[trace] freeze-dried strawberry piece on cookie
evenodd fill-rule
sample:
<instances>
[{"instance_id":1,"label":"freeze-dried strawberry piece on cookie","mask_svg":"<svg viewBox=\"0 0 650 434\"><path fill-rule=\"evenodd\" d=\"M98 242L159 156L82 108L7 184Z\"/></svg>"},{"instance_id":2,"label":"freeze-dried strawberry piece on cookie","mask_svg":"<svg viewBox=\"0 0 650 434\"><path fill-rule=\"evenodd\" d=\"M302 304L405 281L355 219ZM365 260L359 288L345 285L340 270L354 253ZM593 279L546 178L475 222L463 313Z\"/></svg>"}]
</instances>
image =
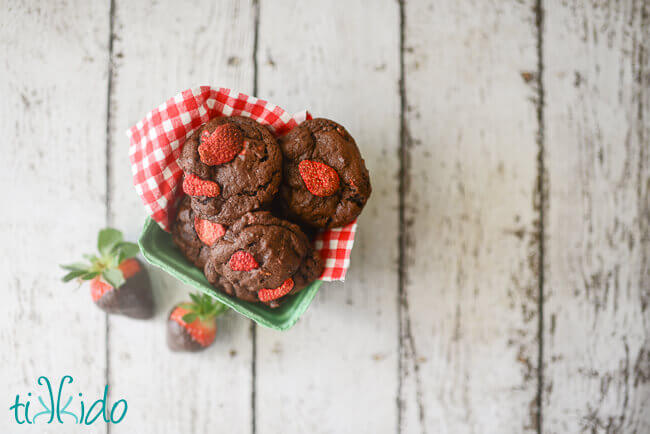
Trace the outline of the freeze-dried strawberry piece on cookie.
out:
<instances>
[{"instance_id":1,"label":"freeze-dried strawberry piece on cookie","mask_svg":"<svg viewBox=\"0 0 650 434\"><path fill-rule=\"evenodd\" d=\"M322 269L322 262L311 246L308 238L297 225L274 216L268 211L256 211L245 215L228 228L225 235L216 242L210 252L209 258L204 268L204 272L209 282L228 294L246 301L265 303L272 307L278 306L284 296L298 292L320 276Z\"/></svg>"},{"instance_id":2,"label":"freeze-dried strawberry piece on cookie","mask_svg":"<svg viewBox=\"0 0 650 434\"><path fill-rule=\"evenodd\" d=\"M187 176L195 176L200 180L212 182L219 187L219 195L205 194L204 186L192 190L194 184L183 190L193 198L191 204L194 211L200 218L224 225L229 225L246 213L269 205L278 191L282 174L282 156L276 140L267 127L249 118L235 116L216 118L201 126L185 143L178 163Z\"/></svg>"},{"instance_id":3,"label":"freeze-dried strawberry piece on cookie","mask_svg":"<svg viewBox=\"0 0 650 434\"><path fill-rule=\"evenodd\" d=\"M151 318L154 314L154 305L150 279L146 270L135 257L139 252L139 248L136 244L123 241L121 232L110 228L99 231L98 244L99 255L83 255L90 263L77 263L61 266L69 272L63 277L64 283L76 279L80 281L89 280L91 297L97 306L108 313L119 314L134 318L143 319Z\"/></svg>"},{"instance_id":4,"label":"freeze-dried strawberry piece on cookie","mask_svg":"<svg viewBox=\"0 0 650 434\"><path fill-rule=\"evenodd\" d=\"M229 260L228 264L231 270L238 271L249 271L260 266L251 254L243 250L239 250L232 255Z\"/></svg>"},{"instance_id":5,"label":"freeze-dried strawberry piece on cookie","mask_svg":"<svg viewBox=\"0 0 650 434\"><path fill-rule=\"evenodd\" d=\"M195 215L191 208L191 198L188 196L184 196L179 205L176 219L172 227L172 240L186 258L199 268L203 268L207 259L210 248L225 232L225 227L219 224L204 220Z\"/></svg>"},{"instance_id":6,"label":"freeze-dried strawberry piece on cookie","mask_svg":"<svg viewBox=\"0 0 650 434\"><path fill-rule=\"evenodd\" d=\"M231 161L240 153L243 147L244 140L243 135L240 129L232 123L227 123L218 126L211 134L208 130L204 130L201 136L201 143L198 148L199 155L202 162L210 166L224 164Z\"/></svg>"},{"instance_id":7,"label":"freeze-dried strawberry piece on cookie","mask_svg":"<svg viewBox=\"0 0 650 434\"><path fill-rule=\"evenodd\" d=\"M215 339L217 332L216 318L228 309L226 306L213 299L208 294L190 294L191 302L185 302L174 306L170 312L167 323L167 343L169 348L173 351L181 351L194 352L202 350L211 345Z\"/></svg>"},{"instance_id":8,"label":"freeze-dried strawberry piece on cookie","mask_svg":"<svg viewBox=\"0 0 650 434\"><path fill-rule=\"evenodd\" d=\"M298 166L300 175L303 180L308 191L316 196L325 197L333 195L339 188L340 184L337 172L331 167L325 164L314 161L306 160L302 160Z\"/></svg>"},{"instance_id":9,"label":"freeze-dried strawberry piece on cookie","mask_svg":"<svg viewBox=\"0 0 650 434\"><path fill-rule=\"evenodd\" d=\"M191 173L185 174L182 186L184 193L185 193L191 196L203 196L211 198L218 197L220 193L220 188L218 184L209 180L205 180Z\"/></svg>"},{"instance_id":10,"label":"freeze-dried strawberry piece on cookie","mask_svg":"<svg viewBox=\"0 0 650 434\"><path fill-rule=\"evenodd\" d=\"M303 122L279 140L284 159L283 180L280 189L281 205L285 214L291 219L316 228L331 228L343 226L353 221L361 212L371 193L369 174L355 141L345 129L334 121L320 118Z\"/></svg>"},{"instance_id":11,"label":"freeze-dried strawberry piece on cookie","mask_svg":"<svg viewBox=\"0 0 650 434\"><path fill-rule=\"evenodd\" d=\"M269 302L278 299L287 294L293 289L294 285L294 280L288 277L279 287L270 289L271 288L265 288L261 289L258 293L258 298L263 302Z\"/></svg>"},{"instance_id":12,"label":"freeze-dried strawberry piece on cookie","mask_svg":"<svg viewBox=\"0 0 650 434\"><path fill-rule=\"evenodd\" d=\"M225 234L225 229L223 225L206 220L199 217L195 216L194 220L194 224L195 230L199 238L204 244L208 246L212 246L217 240Z\"/></svg>"}]
</instances>

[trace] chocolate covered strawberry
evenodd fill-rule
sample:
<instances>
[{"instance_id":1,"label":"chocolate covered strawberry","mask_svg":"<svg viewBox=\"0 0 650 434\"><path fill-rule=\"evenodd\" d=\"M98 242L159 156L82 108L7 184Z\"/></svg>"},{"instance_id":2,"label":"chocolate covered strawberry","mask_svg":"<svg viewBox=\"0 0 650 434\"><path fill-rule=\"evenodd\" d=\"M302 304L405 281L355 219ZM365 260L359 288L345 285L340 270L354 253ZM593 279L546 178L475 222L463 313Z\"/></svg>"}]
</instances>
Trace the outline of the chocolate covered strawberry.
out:
<instances>
[{"instance_id":1,"label":"chocolate covered strawberry","mask_svg":"<svg viewBox=\"0 0 650 434\"><path fill-rule=\"evenodd\" d=\"M99 255L83 255L89 263L77 263L61 266L69 272L63 277L64 283L76 279L80 281L90 281L91 298L101 309L109 313L119 314L134 318L142 319L151 318L154 313L154 306L150 280L147 271L135 257L139 252L139 248L136 244L124 241L121 232L110 228L99 231L98 244Z\"/></svg>"},{"instance_id":2,"label":"chocolate covered strawberry","mask_svg":"<svg viewBox=\"0 0 650 434\"><path fill-rule=\"evenodd\" d=\"M211 345L216 336L217 330L216 318L228 309L227 307L206 294L190 294L191 302L180 303L172 308L167 321L167 343L169 348L173 351L183 351L194 352L202 350Z\"/></svg>"}]
</instances>

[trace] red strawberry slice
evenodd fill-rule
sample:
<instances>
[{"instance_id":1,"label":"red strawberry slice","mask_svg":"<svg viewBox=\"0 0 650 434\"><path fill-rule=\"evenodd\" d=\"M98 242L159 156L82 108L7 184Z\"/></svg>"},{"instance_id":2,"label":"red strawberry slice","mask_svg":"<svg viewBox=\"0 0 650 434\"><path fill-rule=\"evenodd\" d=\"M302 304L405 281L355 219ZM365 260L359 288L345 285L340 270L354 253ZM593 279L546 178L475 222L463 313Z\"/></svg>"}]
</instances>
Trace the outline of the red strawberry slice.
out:
<instances>
[{"instance_id":1,"label":"red strawberry slice","mask_svg":"<svg viewBox=\"0 0 650 434\"><path fill-rule=\"evenodd\" d=\"M216 319L212 318L204 320L197 318L189 324L183 321L183 316L191 311L181 306L177 306L172 312L169 318L185 328L192 338L203 347L209 346L215 339L217 330Z\"/></svg>"},{"instance_id":2,"label":"red strawberry slice","mask_svg":"<svg viewBox=\"0 0 650 434\"><path fill-rule=\"evenodd\" d=\"M330 196L338 190L339 186L339 177L337 172L331 167L325 164L319 162L308 160L302 160L298 166L299 172L309 192L317 196L322 197Z\"/></svg>"},{"instance_id":3,"label":"red strawberry slice","mask_svg":"<svg viewBox=\"0 0 650 434\"><path fill-rule=\"evenodd\" d=\"M251 253L241 250L239 250L232 255L229 261L229 266L232 270L237 271L249 271L255 269L259 267L259 265L254 258Z\"/></svg>"},{"instance_id":4,"label":"red strawberry slice","mask_svg":"<svg viewBox=\"0 0 650 434\"><path fill-rule=\"evenodd\" d=\"M212 166L226 163L234 159L242 149L244 140L240 129L232 123L227 123L218 126L211 134L205 130L201 136L201 143L198 148L199 155L202 162Z\"/></svg>"},{"instance_id":5,"label":"red strawberry slice","mask_svg":"<svg viewBox=\"0 0 650 434\"><path fill-rule=\"evenodd\" d=\"M220 238L225 234L225 228L221 224L215 223L205 219L201 219L197 215L194 220L194 224L195 230L200 240L206 245L211 246Z\"/></svg>"},{"instance_id":6,"label":"red strawberry slice","mask_svg":"<svg viewBox=\"0 0 650 434\"><path fill-rule=\"evenodd\" d=\"M191 173L186 173L183 182L182 186L185 193L191 196L196 196L217 197L220 193L220 188L218 184L214 182L202 179Z\"/></svg>"},{"instance_id":7,"label":"red strawberry slice","mask_svg":"<svg viewBox=\"0 0 650 434\"><path fill-rule=\"evenodd\" d=\"M279 298L285 295L293 289L294 283L293 278L289 278L284 281L282 285L277 288L273 289L261 289L258 293L258 297L262 302L266 302L274 300Z\"/></svg>"}]
</instances>

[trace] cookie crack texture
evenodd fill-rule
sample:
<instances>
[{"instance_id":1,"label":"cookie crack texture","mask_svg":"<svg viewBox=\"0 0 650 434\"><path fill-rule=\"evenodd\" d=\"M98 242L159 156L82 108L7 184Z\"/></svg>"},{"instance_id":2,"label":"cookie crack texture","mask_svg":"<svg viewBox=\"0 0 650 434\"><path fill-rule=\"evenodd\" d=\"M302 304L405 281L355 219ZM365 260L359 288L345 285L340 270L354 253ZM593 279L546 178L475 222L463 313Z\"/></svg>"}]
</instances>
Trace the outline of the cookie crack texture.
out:
<instances>
[{"instance_id":1,"label":"cookie crack texture","mask_svg":"<svg viewBox=\"0 0 650 434\"><path fill-rule=\"evenodd\" d=\"M221 188L220 196L214 198L193 196L192 205L195 212L202 218L225 225L231 224L245 213L261 208L271 203L277 193L282 176L282 156L276 140L266 127L248 118L238 117L214 118L192 135L182 151L179 164L183 170L191 172L217 183ZM208 166L201 162L197 147L204 131L215 131L219 126L231 123L241 130L247 144L244 153L240 153L231 161L220 165Z\"/></svg>"},{"instance_id":2,"label":"cookie crack texture","mask_svg":"<svg viewBox=\"0 0 650 434\"><path fill-rule=\"evenodd\" d=\"M273 180L274 179L272 179L267 182L263 184L256 186L255 190L244 190L235 194L235 195L229 197L228 199L229 199L235 196L242 195L254 197L260 194L259 190L265 190L272 184Z\"/></svg>"},{"instance_id":3,"label":"cookie crack texture","mask_svg":"<svg viewBox=\"0 0 650 434\"><path fill-rule=\"evenodd\" d=\"M220 284L239 297L254 298L261 289L279 287L286 279L298 274L301 267L307 267L303 274L310 277L318 271L319 259L311 260L314 253L308 238L297 225L274 216L269 211L257 211L244 215L229 228L227 232L214 246L209 260L211 265L205 267L206 276L211 283ZM232 255L241 249L252 255L260 267L250 270L235 270L227 266ZM306 286L305 278L299 275L301 288ZM314 276L310 281L318 277Z\"/></svg>"}]
</instances>

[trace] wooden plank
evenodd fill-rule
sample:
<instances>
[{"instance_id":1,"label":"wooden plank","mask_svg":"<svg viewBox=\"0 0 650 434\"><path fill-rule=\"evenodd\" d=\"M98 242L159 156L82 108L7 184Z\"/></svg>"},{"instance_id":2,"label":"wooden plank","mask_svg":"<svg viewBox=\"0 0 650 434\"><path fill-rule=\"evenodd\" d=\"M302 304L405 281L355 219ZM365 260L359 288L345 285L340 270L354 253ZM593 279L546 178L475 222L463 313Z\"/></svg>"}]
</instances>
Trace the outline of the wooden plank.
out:
<instances>
[{"instance_id":1,"label":"wooden plank","mask_svg":"<svg viewBox=\"0 0 650 434\"><path fill-rule=\"evenodd\" d=\"M491 2L450 0L405 2L405 72L407 147L405 217L407 230L405 272L401 333L402 342L400 432L470 433L534 432L536 423L538 335L538 211L535 207L537 133L534 74L537 68L534 6L532 1Z\"/></svg>"},{"instance_id":2,"label":"wooden plank","mask_svg":"<svg viewBox=\"0 0 650 434\"><path fill-rule=\"evenodd\" d=\"M128 158L128 143L124 134L126 129L154 107L183 89L203 84L231 87L238 90L252 92L253 82L254 10L252 2L227 1L216 3L208 0L195 2L189 8L169 0L140 2L117 1L114 28L114 70L111 100L111 157L110 222L126 232L132 240L137 238L144 219L144 210L133 189ZM115 317L110 319L110 380L115 393L127 396L133 409L128 420L110 429L112 433L126 432L151 433L204 433L227 427L228 433L246 433L251 431L251 366L252 348L249 332L249 321L234 313L228 313L220 319L217 339L213 347L200 354L171 354L165 344L165 322L169 311L176 302L186 299L191 288L160 271L151 268L157 306L157 315L152 321L140 322Z\"/></svg>"},{"instance_id":3,"label":"wooden plank","mask_svg":"<svg viewBox=\"0 0 650 434\"><path fill-rule=\"evenodd\" d=\"M85 1L71 1L64 4L41 3L40 8L16 2L4 6L0 19L0 49L3 65L0 82L0 126L3 132L0 180L3 187L3 211L0 219L1 253L0 270L4 283L0 296L0 301L5 308L0 320L0 363L2 370L0 385L7 409L19 393L24 404L30 391L33 397L40 395L43 390L35 382L43 374L57 387L62 376L69 374L75 380L66 390L72 395L100 396L104 388L105 316L92 303L87 285L76 291L73 284L63 284L60 280L63 274L57 263L76 262L82 254L94 249L98 229L104 224L106 79L108 24L108 6L94 6ZM17 425L12 414L6 413L0 420L0 432L43 432L43 416L39 421L40 425ZM34 397L30 410L30 417L42 409ZM66 416L66 432L80 432Z\"/></svg>"},{"instance_id":4,"label":"wooden plank","mask_svg":"<svg viewBox=\"0 0 650 434\"><path fill-rule=\"evenodd\" d=\"M547 99L546 116L546 145L549 198L547 239L548 277L545 284L544 375L545 381L544 432L605 432L650 433L650 319L648 305L650 298L650 160L648 142L650 138L650 75L648 45L650 41L650 3L642 1L616 2L569 2L551 1L546 4L544 39L544 80Z\"/></svg>"},{"instance_id":5,"label":"wooden plank","mask_svg":"<svg viewBox=\"0 0 650 434\"><path fill-rule=\"evenodd\" d=\"M391 1L321 2L304 7L299 1L286 1L261 3L258 61L259 65L259 95L292 111L308 108L315 115L339 120L357 140L371 174L373 194L361 218L346 283L325 283L309 310L292 330L282 333L258 328L257 345L257 433L392 432L396 427L397 353L397 209L399 113L398 78L399 17L397 4Z\"/></svg>"}]
</instances>

